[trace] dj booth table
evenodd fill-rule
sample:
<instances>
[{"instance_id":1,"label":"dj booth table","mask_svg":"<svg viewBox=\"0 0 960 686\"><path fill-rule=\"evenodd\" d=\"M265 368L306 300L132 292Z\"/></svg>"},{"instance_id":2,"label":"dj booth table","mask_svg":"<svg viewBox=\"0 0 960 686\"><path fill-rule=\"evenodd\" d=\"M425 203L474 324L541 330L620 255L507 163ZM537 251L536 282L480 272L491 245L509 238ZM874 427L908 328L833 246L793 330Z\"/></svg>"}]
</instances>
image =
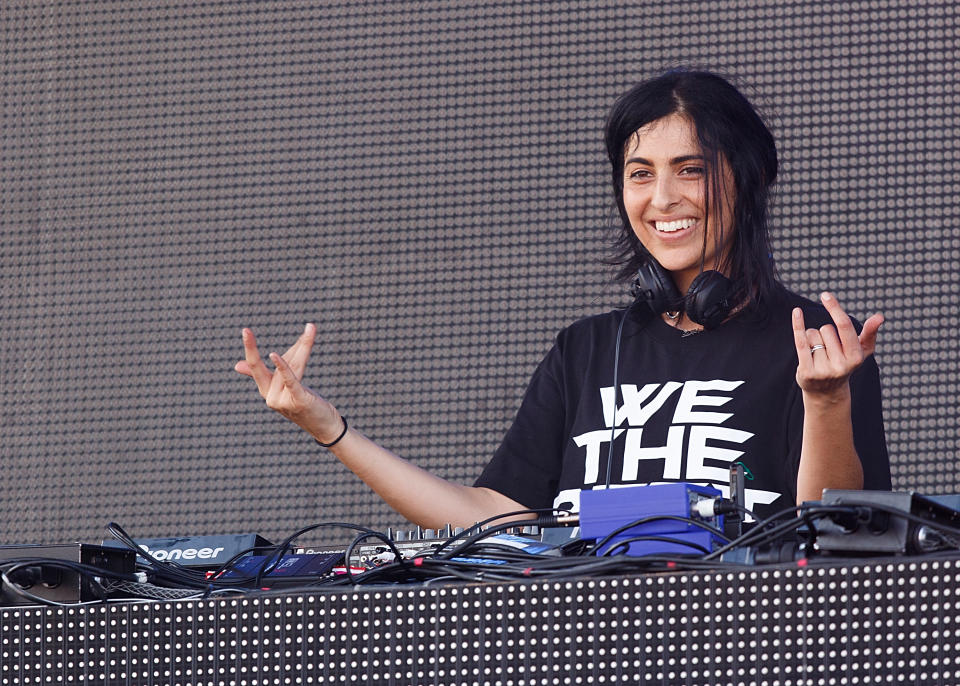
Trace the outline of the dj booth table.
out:
<instances>
[{"instance_id":1,"label":"dj booth table","mask_svg":"<svg viewBox=\"0 0 960 686\"><path fill-rule=\"evenodd\" d=\"M125 602L82 606L6 608L0 611L0 683L5 684L253 685L326 683L543 685L552 684L723 684L748 685L913 684L953 686L960 683L960 555L936 558L903 558L828 565L756 567L725 571L446 586L401 586L185 601Z\"/></svg>"}]
</instances>

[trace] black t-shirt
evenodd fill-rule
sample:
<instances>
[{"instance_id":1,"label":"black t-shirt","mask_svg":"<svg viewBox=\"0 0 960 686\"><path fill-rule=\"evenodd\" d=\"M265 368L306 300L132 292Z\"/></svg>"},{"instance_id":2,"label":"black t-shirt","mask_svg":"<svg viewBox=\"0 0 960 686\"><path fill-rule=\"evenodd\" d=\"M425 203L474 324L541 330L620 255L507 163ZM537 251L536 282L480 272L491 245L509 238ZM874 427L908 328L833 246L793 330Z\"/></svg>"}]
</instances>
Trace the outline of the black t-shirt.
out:
<instances>
[{"instance_id":1,"label":"black t-shirt","mask_svg":"<svg viewBox=\"0 0 960 686\"><path fill-rule=\"evenodd\" d=\"M808 329L832 322L824 307L787 292L761 314L747 309L714 329L690 335L666 324L659 316L627 316L622 333L616 400L612 388L616 337L624 310L586 318L563 330L533 376L514 423L475 485L491 488L531 508L555 507L579 511L579 491L605 487L611 433L614 438L611 465L611 485L630 485L682 481L713 485L727 494L730 463L741 462L745 468L747 506L762 517L795 504L803 415L801 391L795 380L797 361L791 322L792 307L801 306ZM872 356L850 378L855 446L863 466L866 489L889 490L890 474L881 414L879 372Z\"/></svg>"}]
</instances>

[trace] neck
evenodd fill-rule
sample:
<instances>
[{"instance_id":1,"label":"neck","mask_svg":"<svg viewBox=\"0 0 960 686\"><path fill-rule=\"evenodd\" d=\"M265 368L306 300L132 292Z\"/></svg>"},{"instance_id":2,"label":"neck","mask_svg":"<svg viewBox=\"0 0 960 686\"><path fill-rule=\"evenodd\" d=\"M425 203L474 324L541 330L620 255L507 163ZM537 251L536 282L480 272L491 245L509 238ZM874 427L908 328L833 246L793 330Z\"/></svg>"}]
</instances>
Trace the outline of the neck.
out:
<instances>
[{"instance_id":1,"label":"neck","mask_svg":"<svg viewBox=\"0 0 960 686\"><path fill-rule=\"evenodd\" d=\"M661 317L663 321L672 326L683 331L699 331L703 329L703 326L692 321L686 314L681 312L677 316L673 313L663 313Z\"/></svg>"}]
</instances>

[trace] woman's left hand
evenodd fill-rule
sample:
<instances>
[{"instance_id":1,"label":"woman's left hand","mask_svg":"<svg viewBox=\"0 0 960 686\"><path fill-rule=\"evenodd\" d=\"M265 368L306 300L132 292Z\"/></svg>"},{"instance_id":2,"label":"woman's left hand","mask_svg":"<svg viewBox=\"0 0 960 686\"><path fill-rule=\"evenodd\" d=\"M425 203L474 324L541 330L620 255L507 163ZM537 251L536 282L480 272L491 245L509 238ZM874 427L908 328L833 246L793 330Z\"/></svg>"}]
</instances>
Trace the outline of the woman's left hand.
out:
<instances>
[{"instance_id":1,"label":"woman's left hand","mask_svg":"<svg viewBox=\"0 0 960 686\"><path fill-rule=\"evenodd\" d=\"M866 320L858 337L852 322L832 293L824 292L820 300L833 319L834 324L826 324L818 329L806 328L801 308L795 308L791 314L798 361L796 379L805 396L814 396L829 400L845 396L849 393L848 378L874 352L878 330L885 320L882 314L875 314Z\"/></svg>"}]
</instances>

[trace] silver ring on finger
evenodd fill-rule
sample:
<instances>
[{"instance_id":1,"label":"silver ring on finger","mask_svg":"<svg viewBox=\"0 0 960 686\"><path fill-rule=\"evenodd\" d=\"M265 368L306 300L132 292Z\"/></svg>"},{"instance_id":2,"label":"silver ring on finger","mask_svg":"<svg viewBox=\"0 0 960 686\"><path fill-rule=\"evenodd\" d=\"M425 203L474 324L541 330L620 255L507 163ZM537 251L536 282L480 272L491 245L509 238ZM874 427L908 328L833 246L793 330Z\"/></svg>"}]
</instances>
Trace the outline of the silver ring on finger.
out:
<instances>
[{"instance_id":1,"label":"silver ring on finger","mask_svg":"<svg viewBox=\"0 0 960 686\"><path fill-rule=\"evenodd\" d=\"M825 349L825 345L821 344L817 344L810 347L810 352L812 356L816 351Z\"/></svg>"}]
</instances>

